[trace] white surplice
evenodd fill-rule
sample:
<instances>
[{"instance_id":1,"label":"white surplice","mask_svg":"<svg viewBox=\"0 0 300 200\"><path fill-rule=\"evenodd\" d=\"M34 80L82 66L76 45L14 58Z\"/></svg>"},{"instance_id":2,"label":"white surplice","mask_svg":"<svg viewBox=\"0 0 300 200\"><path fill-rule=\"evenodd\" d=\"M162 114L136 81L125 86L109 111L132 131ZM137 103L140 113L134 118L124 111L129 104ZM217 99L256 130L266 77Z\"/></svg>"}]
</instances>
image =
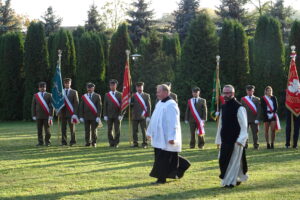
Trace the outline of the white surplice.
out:
<instances>
[{"instance_id":1,"label":"white surplice","mask_svg":"<svg viewBox=\"0 0 300 200\"><path fill-rule=\"evenodd\" d=\"M152 115L151 120L147 129L147 136L151 136L151 145L155 148L161 149L166 151L177 152L181 152L182 144L181 131L180 118L180 114L178 106L176 102L172 99L165 102L160 101L156 104L155 109ZM167 142L174 139L175 144L170 144Z\"/></svg>"},{"instance_id":2,"label":"white surplice","mask_svg":"<svg viewBox=\"0 0 300 200\"><path fill-rule=\"evenodd\" d=\"M241 146L235 143L234 149L230 159L229 165L228 166L224 177L221 182L222 187L223 186L228 185L233 185L235 186L237 182L243 182L247 180L248 179L248 175L243 173L243 168L241 160L242 160L243 148L246 144L246 142L248 138L248 131L247 133L248 128L247 113L245 108L241 106L238 110L237 116L238 122L240 126L240 132L239 137L238 137L236 142L240 142L243 146ZM221 141L221 136L220 134L222 126L222 113L221 111L218 127L215 143L222 146ZM219 151L219 155L220 157L220 153Z\"/></svg>"}]
</instances>

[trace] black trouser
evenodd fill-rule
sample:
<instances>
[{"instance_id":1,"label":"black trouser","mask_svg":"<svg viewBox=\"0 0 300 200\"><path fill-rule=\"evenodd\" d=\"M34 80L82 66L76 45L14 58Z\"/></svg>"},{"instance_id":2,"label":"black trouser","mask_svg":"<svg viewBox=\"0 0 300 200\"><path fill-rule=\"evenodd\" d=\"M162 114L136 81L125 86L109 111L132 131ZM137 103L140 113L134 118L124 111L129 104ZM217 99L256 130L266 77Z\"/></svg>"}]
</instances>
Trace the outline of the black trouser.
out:
<instances>
[{"instance_id":1,"label":"black trouser","mask_svg":"<svg viewBox=\"0 0 300 200\"><path fill-rule=\"evenodd\" d=\"M76 144L75 133L74 126L75 128L74 124L71 123L71 118L67 118L63 117L62 119L61 117L62 128L61 126L62 136L62 143L63 145L67 144L67 124L69 125L71 136L70 144Z\"/></svg>"},{"instance_id":2,"label":"black trouser","mask_svg":"<svg viewBox=\"0 0 300 200\"><path fill-rule=\"evenodd\" d=\"M120 132L120 120L117 118L109 118L107 122L108 128L108 138L110 146L114 146L119 144ZM113 134L112 129L114 125L114 136Z\"/></svg>"},{"instance_id":3,"label":"black trouser","mask_svg":"<svg viewBox=\"0 0 300 200\"><path fill-rule=\"evenodd\" d=\"M294 129L293 138L293 147L297 147L298 140L299 136L300 120L300 116L298 117L297 118L294 114L293 116ZM291 113L288 109L287 113L286 124L286 146L290 146L291 130Z\"/></svg>"},{"instance_id":4,"label":"black trouser","mask_svg":"<svg viewBox=\"0 0 300 200\"><path fill-rule=\"evenodd\" d=\"M252 122L248 123L248 128L250 127L252 133L253 139L253 144L254 148L258 148L259 147L258 136L258 124L253 123L255 122ZM248 139L247 142L246 147L248 144Z\"/></svg>"},{"instance_id":5,"label":"black trouser","mask_svg":"<svg viewBox=\"0 0 300 200\"><path fill-rule=\"evenodd\" d=\"M146 128L146 120L144 119L142 120L132 120L133 132L133 141L135 145L138 145L138 125L140 124L141 131L142 133L143 141L143 145L147 145Z\"/></svg>"},{"instance_id":6,"label":"black trouser","mask_svg":"<svg viewBox=\"0 0 300 200\"><path fill-rule=\"evenodd\" d=\"M86 120L84 121L85 125L85 138L86 144L96 144L97 140L97 127L98 125L95 120Z\"/></svg>"},{"instance_id":7,"label":"black trouser","mask_svg":"<svg viewBox=\"0 0 300 200\"><path fill-rule=\"evenodd\" d=\"M37 131L38 136L38 140L39 144L44 144L43 139L43 129L44 127L45 135L45 144L49 144L51 143L50 140L51 136L50 129L48 122L48 119L38 119L36 120L37 122L37 127L38 133Z\"/></svg>"},{"instance_id":8,"label":"black trouser","mask_svg":"<svg viewBox=\"0 0 300 200\"><path fill-rule=\"evenodd\" d=\"M195 147L196 139L196 132L195 134L197 127L197 126L196 122L189 122L190 128L191 138L190 143L190 147L193 148ZM204 135L200 136L197 133L198 139L198 147L200 148L204 146L205 142Z\"/></svg>"},{"instance_id":9,"label":"black trouser","mask_svg":"<svg viewBox=\"0 0 300 200\"><path fill-rule=\"evenodd\" d=\"M162 150L163 149L154 148L154 153L155 159L153 167L150 173L150 176L153 177L160 179L171 178L175 179L176 178L182 178L185 172L190 166L190 162L186 159L178 155L178 152L173 152Z\"/></svg>"}]
</instances>

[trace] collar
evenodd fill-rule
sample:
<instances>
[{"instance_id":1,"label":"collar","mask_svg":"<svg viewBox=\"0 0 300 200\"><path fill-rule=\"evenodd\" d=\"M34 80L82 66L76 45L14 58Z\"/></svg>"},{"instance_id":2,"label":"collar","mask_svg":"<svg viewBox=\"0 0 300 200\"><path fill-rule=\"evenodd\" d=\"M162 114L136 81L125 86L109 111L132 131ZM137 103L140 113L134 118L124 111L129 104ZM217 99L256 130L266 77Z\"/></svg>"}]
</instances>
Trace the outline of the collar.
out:
<instances>
[{"instance_id":1,"label":"collar","mask_svg":"<svg viewBox=\"0 0 300 200\"><path fill-rule=\"evenodd\" d=\"M169 96L164 99L160 101L164 103L171 99L171 97Z\"/></svg>"}]
</instances>

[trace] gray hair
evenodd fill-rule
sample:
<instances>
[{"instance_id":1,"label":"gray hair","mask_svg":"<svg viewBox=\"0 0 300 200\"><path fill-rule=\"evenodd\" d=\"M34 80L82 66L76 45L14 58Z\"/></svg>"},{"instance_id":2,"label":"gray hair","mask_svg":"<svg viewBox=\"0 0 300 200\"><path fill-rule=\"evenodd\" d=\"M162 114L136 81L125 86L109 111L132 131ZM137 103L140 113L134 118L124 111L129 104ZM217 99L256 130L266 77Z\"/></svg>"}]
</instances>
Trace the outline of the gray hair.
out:
<instances>
[{"instance_id":1,"label":"gray hair","mask_svg":"<svg viewBox=\"0 0 300 200\"><path fill-rule=\"evenodd\" d=\"M161 85L157 85L157 89L160 89L167 92L169 95L170 93L170 87L168 85L164 84L159 84Z\"/></svg>"},{"instance_id":2,"label":"gray hair","mask_svg":"<svg viewBox=\"0 0 300 200\"><path fill-rule=\"evenodd\" d=\"M227 85L225 85L224 88L230 88L231 90L231 92L235 92L235 90L233 86L229 84Z\"/></svg>"}]
</instances>

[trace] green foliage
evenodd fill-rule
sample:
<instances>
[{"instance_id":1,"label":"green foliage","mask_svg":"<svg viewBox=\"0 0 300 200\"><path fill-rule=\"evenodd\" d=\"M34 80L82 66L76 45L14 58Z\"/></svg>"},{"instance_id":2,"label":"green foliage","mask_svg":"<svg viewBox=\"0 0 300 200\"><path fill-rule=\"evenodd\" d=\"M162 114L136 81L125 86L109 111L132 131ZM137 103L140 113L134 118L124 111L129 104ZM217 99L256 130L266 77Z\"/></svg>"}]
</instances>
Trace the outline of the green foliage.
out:
<instances>
[{"instance_id":1,"label":"green foliage","mask_svg":"<svg viewBox=\"0 0 300 200\"><path fill-rule=\"evenodd\" d=\"M247 11L245 7L245 6L248 1L249 0L221 0L221 4L219 6L217 11L216 12L223 20L226 19L233 19L238 21L244 25L248 25L249 21L247 17Z\"/></svg>"},{"instance_id":2,"label":"green foliage","mask_svg":"<svg viewBox=\"0 0 300 200\"><path fill-rule=\"evenodd\" d=\"M275 19L271 17L263 16L259 18L255 35L254 40L254 58L255 64L253 70L253 74L255 78L255 81L257 93L263 95L264 93L264 88L268 85L272 86L275 96L279 97L279 105L282 105L285 93L284 91L286 83L285 84L286 79L285 68L285 51L283 43L282 36L280 28L280 23Z\"/></svg>"},{"instance_id":3,"label":"green foliage","mask_svg":"<svg viewBox=\"0 0 300 200\"><path fill-rule=\"evenodd\" d=\"M180 44L179 35L177 34L175 34L171 36L163 35L162 45L162 49L165 53L168 56L172 56L176 62L180 60L181 54L181 48Z\"/></svg>"},{"instance_id":4,"label":"green foliage","mask_svg":"<svg viewBox=\"0 0 300 200\"><path fill-rule=\"evenodd\" d=\"M37 92L37 86L38 82L42 81L46 81L48 82L47 86L50 87L49 71L48 52L45 34L44 27L41 22L31 22L27 32L24 49L24 69L25 77L24 86L25 88L23 102L23 115L24 119L31 119L31 115L30 106L31 108L32 95Z\"/></svg>"},{"instance_id":5,"label":"green foliage","mask_svg":"<svg viewBox=\"0 0 300 200\"><path fill-rule=\"evenodd\" d=\"M244 87L248 84L249 74L249 65L248 44L248 40L243 26L239 22L232 20L225 20L223 24L222 30L219 43L219 49L221 58L220 67L220 78L222 84L231 84L235 87L237 96L240 97L244 94Z\"/></svg>"},{"instance_id":6,"label":"green foliage","mask_svg":"<svg viewBox=\"0 0 300 200\"><path fill-rule=\"evenodd\" d=\"M129 36L128 31L127 25L124 23L118 27L118 30L112 35L109 51L109 65L107 71L107 76L108 80L110 79L114 79L118 80L119 84L117 89L122 90L122 87L124 72L127 56L125 52L126 50L130 50L132 54L133 53L132 48L133 50L132 43Z\"/></svg>"},{"instance_id":7,"label":"green foliage","mask_svg":"<svg viewBox=\"0 0 300 200\"><path fill-rule=\"evenodd\" d=\"M173 16L174 14L175 20L174 24L173 22L173 27L175 31L179 34L179 37L182 44L187 36L190 24L196 17L198 11L199 5L199 0L180 0L179 4L178 5L178 10L174 11Z\"/></svg>"},{"instance_id":8,"label":"green foliage","mask_svg":"<svg viewBox=\"0 0 300 200\"><path fill-rule=\"evenodd\" d=\"M58 31L62 21L62 18L59 17L55 15L52 7L51 6L47 8L47 10L42 18L45 21L43 22L45 29L45 35L48 36Z\"/></svg>"},{"instance_id":9,"label":"green foliage","mask_svg":"<svg viewBox=\"0 0 300 200\"><path fill-rule=\"evenodd\" d=\"M212 84L213 76L216 66L216 56L218 53L218 39L216 33L215 26L207 14L201 13L191 24L188 36L185 41L183 46L181 64L180 68L176 74L176 84L173 84L178 93L180 101L179 100L181 110L184 110L186 105L187 100L191 97L191 87L197 86L201 88L201 96L206 99L211 99L212 91Z\"/></svg>"},{"instance_id":10,"label":"green foliage","mask_svg":"<svg viewBox=\"0 0 300 200\"><path fill-rule=\"evenodd\" d=\"M294 45L296 46L296 52L298 52L298 55L300 54L299 52L300 52L300 21L296 20L295 20L292 25L292 26L289 39L289 47L291 46ZM300 73L300 56L299 56L296 57L296 62L298 74ZM290 48L288 48L288 52L292 51L290 49ZM289 57L288 62L290 59ZM290 54L286 54L288 55Z\"/></svg>"},{"instance_id":11,"label":"green foliage","mask_svg":"<svg viewBox=\"0 0 300 200\"><path fill-rule=\"evenodd\" d=\"M6 0L4 5L0 0L0 35L1 35L8 32L21 30L20 29L20 25L17 19L13 9L11 7L11 0Z\"/></svg>"},{"instance_id":12,"label":"green foliage","mask_svg":"<svg viewBox=\"0 0 300 200\"><path fill-rule=\"evenodd\" d=\"M146 3L145 0L138 0L130 4L133 6L134 10L132 10L128 11L128 15L132 19L128 20L129 26L129 30L131 39L135 46L138 46L141 38L142 36L146 37L150 31L151 27L154 23L152 19L154 14L153 10L149 10L149 3Z\"/></svg>"},{"instance_id":13,"label":"green foliage","mask_svg":"<svg viewBox=\"0 0 300 200\"><path fill-rule=\"evenodd\" d=\"M1 72L0 77L1 81L0 92L0 99L1 103L0 108L0 120L18 120L22 119L22 108L23 104L22 100L23 94L23 80L21 76L23 69L23 60L24 42L21 33L8 33L3 35L1 41L1 49L0 64L1 62L0 70Z\"/></svg>"},{"instance_id":14,"label":"green foliage","mask_svg":"<svg viewBox=\"0 0 300 200\"><path fill-rule=\"evenodd\" d=\"M153 99L152 104L156 98L155 96L156 92L156 85L166 82L173 82L175 77L173 67L174 60L172 56L167 56L162 50L162 40L158 37L158 33L153 31L150 34L148 38L142 38L140 44L139 51L142 55L136 63L133 63L132 69L132 75L133 83L139 81L143 81L145 84L145 91L151 94Z\"/></svg>"},{"instance_id":15,"label":"green foliage","mask_svg":"<svg viewBox=\"0 0 300 200\"><path fill-rule=\"evenodd\" d=\"M98 34L93 32L85 32L81 37L79 41L78 57L77 78L76 76L77 84L77 88L80 94L84 94L86 91L86 82L93 82L96 86L95 91L102 94L105 87L105 68L106 70L105 63L106 63L104 54L103 45L100 38Z\"/></svg>"},{"instance_id":16,"label":"green foliage","mask_svg":"<svg viewBox=\"0 0 300 200\"><path fill-rule=\"evenodd\" d=\"M49 47L49 51L51 74L51 78L56 68L56 67L58 59L58 50L62 50L61 64L61 68L62 78L71 78L74 80L76 73L76 58L75 47L72 35L69 33L71 32L61 29L59 31L55 33L53 38L53 40L51 36L48 38L52 40L51 49Z\"/></svg>"},{"instance_id":17,"label":"green foliage","mask_svg":"<svg viewBox=\"0 0 300 200\"><path fill-rule=\"evenodd\" d=\"M104 30L105 28L103 23L101 23L100 18L100 16L97 10L97 6L93 3L90 7L89 11L88 12L88 19L85 24L85 29L88 31L92 31L99 32Z\"/></svg>"}]
</instances>

